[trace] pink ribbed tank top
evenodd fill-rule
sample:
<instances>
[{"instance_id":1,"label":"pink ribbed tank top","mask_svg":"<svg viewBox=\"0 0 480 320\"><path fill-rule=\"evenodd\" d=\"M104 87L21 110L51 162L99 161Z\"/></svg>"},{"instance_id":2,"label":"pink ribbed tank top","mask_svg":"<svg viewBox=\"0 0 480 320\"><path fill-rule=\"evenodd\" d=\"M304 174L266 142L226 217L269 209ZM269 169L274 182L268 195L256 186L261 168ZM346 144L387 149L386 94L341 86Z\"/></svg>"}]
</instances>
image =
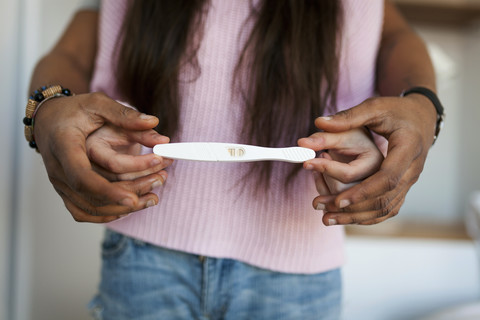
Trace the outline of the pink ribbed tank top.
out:
<instances>
[{"instance_id":1,"label":"pink ribbed tank top","mask_svg":"<svg viewBox=\"0 0 480 320\"><path fill-rule=\"evenodd\" d=\"M263 195L254 195L249 184L244 184L242 178L249 169L249 164L216 163L176 161L167 169L169 177L165 185L155 190L160 200L158 205L132 214L124 218L108 224L109 228L141 240L163 247L201 255L236 259L259 267L283 272L304 273L316 273L339 267L344 261L343 244L344 232L341 226L325 227L322 222L322 214L312 208L312 201L317 194L311 172L303 170L295 181L287 197L284 192L284 174L272 180L271 189ZM243 121L243 104L231 92L233 71L251 24L246 22L251 2L247 0L212 0L198 57L201 73L197 81L183 81L180 86L182 95L181 116L182 130L171 141L239 142L239 135ZM344 0L345 20L343 31L339 84L338 106L349 108L374 95L375 77L375 66L383 19L383 1ZM115 85L114 55L117 37L127 5L126 0L104 0L101 7L99 47L91 90L104 92L114 99L122 98ZM279 171L290 170L292 164L276 163L274 169ZM194 78L186 69L182 75L186 79ZM340 110L329 109L324 113L331 114ZM143 152L152 152L144 147Z\"/></svg>"}]
</instances>

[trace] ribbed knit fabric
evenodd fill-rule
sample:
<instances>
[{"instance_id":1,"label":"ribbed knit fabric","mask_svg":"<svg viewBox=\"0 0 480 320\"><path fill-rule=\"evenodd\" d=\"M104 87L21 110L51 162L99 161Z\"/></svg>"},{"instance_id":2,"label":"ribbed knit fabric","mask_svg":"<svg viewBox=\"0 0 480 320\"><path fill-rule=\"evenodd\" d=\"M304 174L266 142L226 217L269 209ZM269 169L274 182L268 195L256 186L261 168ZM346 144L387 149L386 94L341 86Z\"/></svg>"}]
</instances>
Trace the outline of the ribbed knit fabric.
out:
<instances>
[{"instance_id":1,"label":"ribbed knit fabric","mask_svg":"<svg viewBox=\"0 0 480 320\"><path fill-rule=\"evenodd\" d=\"M322 214L312 208L312 200L318 195L311 172L302 170L287 195L284 191L284 172L291 169L292 164L276 163L274 169L277 174L268 192L255 194L249 179L246 184L243 178L250 168L248 164L194 162L190 161L176 161L167 169L169 176L166 184L155 190L160 200L158 205L132 214L124 218L108 224L108 228L159 246L207 256L237 259L256 266L283 272L304 273L317 273L341 266L344 260L342 227L325 227L322 222ZM182 81L180 88L182 96L181 115L182 130L172 141L239 142L239 135L243 121L243 105L231 91L233 71L242 48L252 26L247 20L251 2L247 0L212 0L205 26L205 33L198 54L201 73L197 81ZM383 1L344 0L345 22L341 57L338 105L348 109L374 94L375 64L383 18ZM100 39L92 90L105 92L114 99L123 98L115 86L114 56L116 41L126 8L126 0L104 0L101 8ZM191 79L190 71L185 69L181 79ZM339 110L330 109L325 112L331 114ZM144 152L152 151L144 148Z\"/></svg>"}]
</instances>

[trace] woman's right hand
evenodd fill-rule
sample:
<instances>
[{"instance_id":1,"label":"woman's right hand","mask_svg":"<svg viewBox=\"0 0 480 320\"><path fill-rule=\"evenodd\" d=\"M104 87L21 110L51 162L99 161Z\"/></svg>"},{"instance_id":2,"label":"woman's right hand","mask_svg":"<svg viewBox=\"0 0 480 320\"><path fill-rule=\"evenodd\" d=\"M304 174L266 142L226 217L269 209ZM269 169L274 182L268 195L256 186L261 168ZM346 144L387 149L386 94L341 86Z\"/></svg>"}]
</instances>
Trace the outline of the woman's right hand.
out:
<instances>
[{"instance_id":1,"label":"woman's right hand","mask_svg":"<svg viewBox=\"0 0 480 320\"><path fill-rule=\"evenodd\" d=\"M105 223L157 203L159 198L149 191L165 181L166 173L160 170L170 163L153 154L133 156L135 155L112 157L115 153L119 155L129 148L122 150L115 147L116 142L129 141L131 145L140 144L150 147L162 143L167 143L170 139L157 133L153 129L158 123L158 118L138 112L119 103L100 93L93 93L52 99L44 103L35 116L34 136L42 157L51 183L64 202L66 207L76 221L83 222ZM89 137L103 137L105 144L97 143L93 148L90 144L87 155L87 141Z\"/></svg>"}]
</instances>

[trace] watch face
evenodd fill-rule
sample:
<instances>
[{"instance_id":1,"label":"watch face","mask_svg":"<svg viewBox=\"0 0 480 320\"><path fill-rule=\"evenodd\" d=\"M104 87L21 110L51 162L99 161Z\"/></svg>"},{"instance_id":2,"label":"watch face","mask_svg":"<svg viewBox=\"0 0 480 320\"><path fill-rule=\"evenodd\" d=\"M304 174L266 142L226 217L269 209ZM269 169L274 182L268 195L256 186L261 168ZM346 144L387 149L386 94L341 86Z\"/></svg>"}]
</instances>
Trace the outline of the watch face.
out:
<instances>
[{"instance_id":1,"label":"watch face","mask_svg":"<svg viewBox=\"0 0 480 320\"><path fill-rule=\"evenodd\" d=\"M436 130L441 131L439 130L443 129L444 123L444 115L441 115L439 120L438 121L438 129Z\"/></svg>"}]
</instances>

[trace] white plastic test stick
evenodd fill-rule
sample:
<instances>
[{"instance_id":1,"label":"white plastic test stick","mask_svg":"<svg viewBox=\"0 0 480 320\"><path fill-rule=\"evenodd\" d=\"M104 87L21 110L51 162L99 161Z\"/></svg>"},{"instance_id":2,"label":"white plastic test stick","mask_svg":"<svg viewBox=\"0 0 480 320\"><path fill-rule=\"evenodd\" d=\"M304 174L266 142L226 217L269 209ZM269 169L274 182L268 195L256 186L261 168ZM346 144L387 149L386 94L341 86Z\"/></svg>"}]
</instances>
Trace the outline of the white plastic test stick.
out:
<instances>
[{"instance_id":1,"label":"white plastic test stick","mask_svg":"<svg viewBox=\"0 0 480 320\"><path fill-rule=\"evenodd\" d=\"M160 156L173 159L186 160L218 162L238 162L261 161L283 161L295 163L301 163L316 157L315 151L307 148L299 147L275 148L271 148L240 144L207 142L186 142L184 143L175 143L159 144L153 147L153 152Z\"/></svg>"}]
</instances>

